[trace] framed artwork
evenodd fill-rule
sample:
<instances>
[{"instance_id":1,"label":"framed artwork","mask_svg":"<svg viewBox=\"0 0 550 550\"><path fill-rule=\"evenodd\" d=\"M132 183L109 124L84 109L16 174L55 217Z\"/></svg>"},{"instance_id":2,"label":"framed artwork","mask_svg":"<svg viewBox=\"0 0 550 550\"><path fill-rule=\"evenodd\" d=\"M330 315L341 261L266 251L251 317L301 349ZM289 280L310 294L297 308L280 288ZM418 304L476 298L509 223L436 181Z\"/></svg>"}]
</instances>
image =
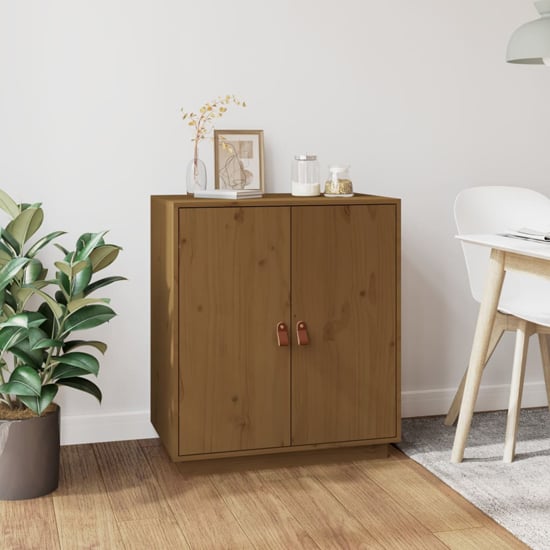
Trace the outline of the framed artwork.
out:
<instances>
[{"instance_id":1,"label":"framed artwork","mask_svg":"<svg viewBox=\"0 0 550 550\"><path fill-rule=\"evenodd\" d=\"M264 191L263 130L214 130L214 153L215 189L252 189Z\"/></svg>"}]
</instances>

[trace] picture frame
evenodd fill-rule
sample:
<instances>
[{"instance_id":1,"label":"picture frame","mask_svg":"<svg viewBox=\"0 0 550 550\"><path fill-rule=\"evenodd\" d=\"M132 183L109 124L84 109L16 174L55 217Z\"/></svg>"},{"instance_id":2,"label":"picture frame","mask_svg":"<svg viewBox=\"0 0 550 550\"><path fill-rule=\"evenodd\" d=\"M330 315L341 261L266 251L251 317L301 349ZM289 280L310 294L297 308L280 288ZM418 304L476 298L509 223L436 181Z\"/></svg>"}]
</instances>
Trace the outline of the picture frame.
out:
<instances>
[{"instance_id":1,"label":"picture frame","mask_svg":"<svg viewBox=\"0 0 550 550\"><path fill-rule=\"evenodd\" d=\"M215 189L237 190L241 189L265 191L264 176L264 153L263 130L214 130L214 155Z\"/></svg>"}]
</instances>

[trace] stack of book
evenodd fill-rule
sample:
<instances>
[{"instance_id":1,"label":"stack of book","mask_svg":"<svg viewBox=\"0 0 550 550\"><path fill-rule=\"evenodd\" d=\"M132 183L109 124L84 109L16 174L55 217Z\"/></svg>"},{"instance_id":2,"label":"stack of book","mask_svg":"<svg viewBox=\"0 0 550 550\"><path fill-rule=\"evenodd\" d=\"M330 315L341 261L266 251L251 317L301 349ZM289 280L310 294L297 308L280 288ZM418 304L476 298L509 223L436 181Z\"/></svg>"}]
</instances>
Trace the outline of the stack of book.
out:
<instances>
[{"instance_id":1,"label":"stack of book","mask_svg":"<svg viewBox=\"0 0 550 550\"><path fill-rule=\"evenodd\" d=\"M263 196L263 192L259 189L211 189L207 190L194 192L194 198L206 198L229 199L260 198Z\"/></svg>"}]
</instances>

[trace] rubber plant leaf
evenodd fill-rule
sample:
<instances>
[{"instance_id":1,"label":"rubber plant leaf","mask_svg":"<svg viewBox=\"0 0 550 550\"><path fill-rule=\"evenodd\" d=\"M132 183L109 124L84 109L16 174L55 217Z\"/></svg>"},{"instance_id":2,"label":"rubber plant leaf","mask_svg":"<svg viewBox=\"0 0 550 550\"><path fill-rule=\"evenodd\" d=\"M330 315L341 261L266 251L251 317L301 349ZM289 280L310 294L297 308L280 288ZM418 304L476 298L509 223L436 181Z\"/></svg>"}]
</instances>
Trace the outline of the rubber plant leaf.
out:
<instances>
[{"instance_id":1,"label":"rubber plant leaf","mask_svg":"<svg viewBox=\"0 0 550 550\"><path fill-rule=\"evenodd\" d=\"M14 278L19 272L30 260L27 258L14 258L7 263L0 271L0 290L5 288L12 283Z\"/></svg>"},{"instance_id":2,"label":"rubber plant leaf","mask_svg":"<svg viewBox=\"0 0 550 550\"><path fill-rule=\"evenodd\" d=\"M56 382L62 379L67 378L73 378L88 375L89 373L84 369L70 365L58 364L53 371L52 377L52 381Z\"/></svg>"},{"instance_id":3,"label":"rubber plant leaf","mask_svg":"<svg viewBox=\"0 0 550 550\"><path fill-rule=\"evenodd\" d=\"M60 364L70 365L85 370L89 374L97 374L99 370L99 361L93 355L81 352L70 352L55 358L55 360Z\"/></svg>"},{"instance_id":4,"label":"rubber plant leaf","mask_svg":"<svg viewBox=\"0 0 550 550\"><path fill-rule=\"evenodd\" d=\"M57 382L60 386L61 385L67 386L83 391L92 395L101 403L102 395L100 390L96 384L87 379L78 377L73 378L62 379Z\"/></svg>"},{"instance_id":5,"label":"rubber plant leaf","mask_svg":"<svg viewBox=\"0 0 550 550\"><path fill-rule=\"evenodd\" d=\"M11 234L6 228L0 228L0 237L4 242L9 251L13 251L13 256L17 256L21 253L21 248L18 242Z\"/></svg>"},{"instance_id":6,"label":"rubber plant leaf","mask_svg":"<svg viewBox=\"0 0 550 550\"><path fill-rule=\"evenodd\" d=\"M84 294L86 296L90 294L96 290L103 287L118 281L123 281L128 279L121 276L110 276L112 277L107 277L96 281L92 283L85 289Z\"/></svg>"},{"instance_id":7,"label":"rubber plant leaf","mask_svg":"<svg viewBox=\"0 0 550 550\"><path fill-rule=\"evenodd\" d=\"M91 252L89 257L92 262L92 269L94 273L100 270L105 268L109 265L114 262L118 255L121 249L120 247L112 245L106 245L97 247Z\"/></svg>"},{"instance_id":8,"label":"rubber plant leaf","mask_svg":"<svg viewBox=\"0 0 550 550\"><path fill-rule=\"evenodd\" d=\"M80 347L93 347L105 355L108 345L100 341L73 340L64 343L63 348L64 352L67 352L73 349Z\"/></svg>"},{"instance_id":9,"label":"rubber plant leaf","mask_svg":"<svg viewBox=\"0 0 550 550\"><path fill-rule=\"evenodd\" d=\"M77 242L77 250L76 259L81 260L86 259L94 249L98 246L104 245L103 237L108 231L103 231L103 232L92 234L85 234L80 237Z\"/></svg>"},{"instance_id":10,"label":"rubber plant leaf","mask_svg":"<svg viewBox=\"0 0 550 550\"><path fill-rule=\"evenodd\" d=\"M0 387L0 392L4 393L13 394L19 396L40 396L42 386L40 377L36 370L29 366L18 366L12 373L8 382Z\"/></svg>"},{"instance_id":11,"label":"rubber plant leaf","mask_svg":"<svg viewBox=\"0 0 550 550\"><path fill-rule=\"evenodd\" d=\"M104 298L79 298L81 299L72 300L67 304L67 308L70 313L72 313L88 305L104 303L103 304L110 304L110 299Z\"/></svg>"},{"instance_id":12,"label":"rubber plant leaf","mask_svg":"<svg viewBox=\"0 0 550 550\"><path fill-rule=\"evenodd\" d=\"M42 224L44 216L43 210L40 208L28 208L20 213L20 214L7 225L6 229L18 243L20 247L20 251L30 237L35 234Z\"/></svg>"},{"instance_id":13,"label":"rubber plant leaf","mask_svg":"<svg viewBox=\"0 0 550 550\"><path fill-rule=\"evenodd\" d=\"M2 190L0 190L0 208L6 212L12 218L16 218L20 211L19 207L15 201L6 193Z\"/></svg>"},{"instance_id":14,"label":"rubber plant leaf","mask_svg":"<svg viewBox=\"0 0 550 550\"><path fill-rule=\"evenodd\" d=\"M37 253L40 250L49 243L56 238L67 233L64 231L57 231L49 234L45 236L40 239L33 245L29 249L26 254L26 257L33 258Z\"/></svg>"},{"instance_id":15,"label":"rubber plant leaf","mask_svg":"<svg viewBox=\"0 0 550 550\"><path fill-rule=\"evenodd\" d=\"M19 396L19 399L30 409L38 415L42 415L43 413L51 403L57 394L58 388L56 384L47 384L42 387L42 391L40 397L26 396Z\"/></svg>"},{"instance_id":16,"label":"rubber plant leaf","mask_svg":"<svg viewBox=\"0 0 550 550\"><path fill-rule=\"evenodd\" d=\"M0 329L6 327L10 327L10 326L26 328L38 327L45 321L45 317L41 314L37 312L23 312L25 313L20 313L13 316L8 319L0 324Z\"/></svg>"},{"instance_id":17,"label":"rubber plant leaf","mask_svg":"<svg viewBox=\"0 0 550 550\"><path fill-rule=\"evenodd\" d=\"M103 305L88 305L69 315L66 319L64 325L64 330L63 335L65 335L72 331L93 328L111 320L116 314L110 307Z\"/></svg>"}]
</instances>

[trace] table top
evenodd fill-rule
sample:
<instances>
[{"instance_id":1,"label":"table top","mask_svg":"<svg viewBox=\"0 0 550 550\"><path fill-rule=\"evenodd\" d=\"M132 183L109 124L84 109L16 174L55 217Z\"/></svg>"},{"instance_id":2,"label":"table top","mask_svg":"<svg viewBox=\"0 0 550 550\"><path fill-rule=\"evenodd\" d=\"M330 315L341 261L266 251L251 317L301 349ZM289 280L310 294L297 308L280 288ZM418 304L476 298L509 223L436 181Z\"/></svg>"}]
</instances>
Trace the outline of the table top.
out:
<instances>
[{"instance_id":1,"label":"table top","mask_svg":"<svg viewBox=\"0 0 550 550\"><path fill-rule=\"evenodd\" d=\"M466 234L464 235L457 235L456 238L464 242L475 244L518 254L539 258L546 260L550 260L550 241L546 242L541 242L519 238L510 237L494 234Z\"/></svg>"}]
</instances>

